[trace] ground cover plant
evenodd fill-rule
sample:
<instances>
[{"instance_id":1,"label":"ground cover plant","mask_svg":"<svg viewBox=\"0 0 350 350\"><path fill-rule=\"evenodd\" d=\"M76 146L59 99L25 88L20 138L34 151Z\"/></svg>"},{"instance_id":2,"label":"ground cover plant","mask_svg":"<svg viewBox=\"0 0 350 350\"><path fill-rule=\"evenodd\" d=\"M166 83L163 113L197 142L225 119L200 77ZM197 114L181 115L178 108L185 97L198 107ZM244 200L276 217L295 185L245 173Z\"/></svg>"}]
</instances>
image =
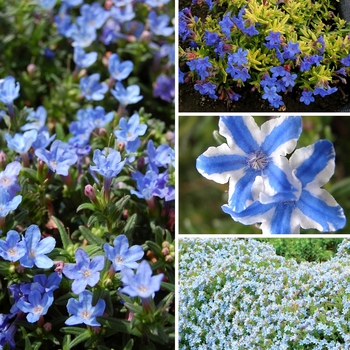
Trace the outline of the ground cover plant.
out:
<instances>
[{"instance_id":1,"label":"ground cover plant","mask_svg":"<svg viewBox=\"0 0 350 350\"><path fill-rule=\"evenodd\" d=\"M220 146L227 141L218 134L218 126L219 118L210 116L179 116L179 179L180 183L179 196L181 202L179 218L179 233L262 233L256 225L243 225L234 221L222 211L221 206L228 201L228 191L229 187L226 183L222 184L207 180L196 169L196 159L211 146ZM315 143L322 139L331 140L334 145L336 153L334 176L323 186L337 201L344 210L346 218L350 212L349 193L350 189L349 185L350 167L349 159L347 154L350 150L347 136L349 132L348 117L320 117L302 116L302 123L303 130L297 143L296 150ZM259 126L272 117L253 117ZM349 221L345 227L336 233L350 233ZM314 229L300 229L301 233L319 233Z\"/></svg>"},{"instance_id":2,"label":"ground cover plant","mask_svg":"<svg viewBox=\"0 0 350 350\"><path fill-rule=\"evenodd\" d=\"M175 258L174 235L175 210L174 147L174 29L171 23L174 13L174 4L170 1L88 1L78 0L24 1L0 1L0 349L174 349L174 281Z\"/></svg>"},{"instance_id":3,"label":"ground cover plant","mask_svg":"<svg viewBox=\"0 0 350 350\"><path fill-rule=\"evenodd\" d=\"M261 103L261 109L287 110L285 102L291 94L300 105L290 106L288 110L311 110L302 108L316 102L320 104L323 99L339 90L344 105L348 100L346 83L349 79L350 53L349 24L337 14L337 2L329 0L319 1L266 1L258 0L250 1L240 0L233 3L225 0L217 1L193 1L190 7L180 7L179 20L180 47L179 51L180 65L179 80L180 84L194 83L194 89L202 95L215 99L226 101L229 109L234 109L235 104L244 94L244 99L252 98L256 100L258 96L253 92L258 91L260 98L266 103ZM333 111L339 109L340 105L329 108ZM254 105L254 111L260 110ZM239 111L241 104L237 103Z\"/></svg>"},{"instance_id":4,"label":"ground cover plant","mask_svg":"<svg viewBox=\"0 0 350 350\"><path fill-rule=\"evenodd\" d=\"M277 255L274 248L268 243L264 243L252 239L180 238L179 246L179 349L254 349L333 349L347 349L350 335L349 326L349 240L344 240L338 247L335 256L324 262L298 262Z\"/></svg>"}]
</instances>

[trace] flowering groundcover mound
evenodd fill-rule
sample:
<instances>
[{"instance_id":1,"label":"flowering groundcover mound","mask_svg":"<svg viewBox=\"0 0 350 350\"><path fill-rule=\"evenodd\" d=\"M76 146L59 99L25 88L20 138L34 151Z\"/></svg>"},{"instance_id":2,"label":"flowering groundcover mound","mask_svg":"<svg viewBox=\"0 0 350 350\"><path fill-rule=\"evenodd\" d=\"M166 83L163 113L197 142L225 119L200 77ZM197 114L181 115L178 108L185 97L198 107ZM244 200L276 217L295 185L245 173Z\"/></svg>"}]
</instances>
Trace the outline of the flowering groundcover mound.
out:
<instances>
[{"instance_id":1,"label":"flowering groundcover mound","mask_svg":"<svg viewBox=\"0 0 350 350\"><path fill-rule=\"evenodd\" d=\"M180 43L180 83L188 84L200 93L195 95L198 102L196 107L187 104L188 88L180 86L180 111L221 111L232 110L243 111L267 111L273 109L284 111L336 111L348 101L347 91L349 59L349 30L345 20L336 15L336 3L331 1L314 2L306 1L235 1L234 3L222 1L194 1L190 3L180 3L179 25ZM201 98L199 94L215 100L221 100L226 102L211 103L207 98ZM335 93L332 100L326 97Z\"/></svg>"},{"instance_id":2,"label":"flowering groundcover mound","mask_svg":"<svg viewBox=\"0 0 350 350\"><path fill-rule=\"evenodd\" d=\"M175 258L174 235L174 59L174 29L170 23L175 4L168 1L111 1L97 2L78 0L0 1L0 286L0 349L69 349L77 347L87 349L174 349L174 279Z\"/></svg>"},{"instance_id":3,"label":"flowering groundcover mound","mask_svg":"<svg viewBox=\"0 0 350 350\"><path fill-rule=\"evenodd\" d=\"M349 290L350 274L349 265L350 240L344 240L338 247L337 254L330 260L322 263L298 262L276 255L275 250L271 245L254 240L230 239L194 239L182 238L179 243L179 349L269 349L319 349L348 349L350 338L349 320L350 316Z\"/></svg>"}]
</instances>

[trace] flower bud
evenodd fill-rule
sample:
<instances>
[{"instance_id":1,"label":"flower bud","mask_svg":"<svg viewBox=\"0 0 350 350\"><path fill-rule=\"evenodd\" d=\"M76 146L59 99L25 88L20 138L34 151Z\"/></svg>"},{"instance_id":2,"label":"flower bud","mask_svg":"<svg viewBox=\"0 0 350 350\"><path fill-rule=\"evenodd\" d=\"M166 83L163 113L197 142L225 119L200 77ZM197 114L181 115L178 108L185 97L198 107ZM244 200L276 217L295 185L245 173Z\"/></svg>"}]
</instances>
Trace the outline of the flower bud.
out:
<instances>
[{"instance_id":1,"label":"flower bud","mask_svg":"<svg viewBox=\"0 0 350 350\"><path fill-rule=\"evenodd\" d=\"M171 255L167 255L165 258L165 261L168 262L172 262L173 261L173 257Z\"/></svg>"},{"instance_id":2,"label":"flower bud","mask_svg":"<svg viewBox=\"0 0 350 350\"><path fill-rule=\"evenodd\" d=\"M0 168L5 168L6 166L6 154L2 151L0 151Z\"/></svg>"},{"instance_id":3,"label":"flower bud","mask_svg":"<svg viewBox=\"0 0 350 350\"><path fill-rule=\"evenodd\" d=\"M46 332L50 332L52 328L52 324L50 322L46 322L43 327L44 327L44 328Z\"/></svg>"},{"instance_id":4,"label":"flower bud","mask_svg":"<svg viewBox=\"0 0 350 350\"><path fill-rule=\"evenodd\" d=\"M32 78L36 69L36 65L31 63L31 65L30 63L27 67L27 71L30 77Z\"/></svg>"},{"instance_id":5,"label":"flower bud","mask_svg":"<svg viewBox=\"0 0 350 350\"><path fill-rule=\"evenodd\" d=\"M169 254L169 249L167 248L163 248L162 250L162 254L165 256Z\"/></svg>"},{"instance_id":6,"label":"flower bud","mask_svg":"<svg viewBox=\"0 0 350 350\"><path fill-rule=\"evenodd\" d=\"M164 241L162 244L163 249L164 248L168 248L170 243L168 241Z\"/></svg>"},{"instance_id":7,"label":"flower bud","mask_svg":"<svg viewBox=\"0 0 350 350\"><path fill-rule=\"evenodd\" d=\"M92 202L96 202L97 199L96 196L94 188L89 184L87 185L86 185L84 189L84 193Z\"/></svg>"}]
</instances>

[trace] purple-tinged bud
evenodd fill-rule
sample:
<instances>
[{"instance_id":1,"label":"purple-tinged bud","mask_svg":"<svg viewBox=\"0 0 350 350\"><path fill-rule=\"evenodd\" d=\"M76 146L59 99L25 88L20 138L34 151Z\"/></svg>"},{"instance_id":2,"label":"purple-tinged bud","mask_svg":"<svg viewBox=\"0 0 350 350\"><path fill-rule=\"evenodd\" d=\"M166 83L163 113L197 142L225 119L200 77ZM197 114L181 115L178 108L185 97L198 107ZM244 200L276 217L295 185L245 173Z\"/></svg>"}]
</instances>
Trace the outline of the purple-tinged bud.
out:
<instances>
[{"instance_id":1,"label":"purple-tinged bud","mask_svg":"<svg viewBox=\"0 0 350 350\"><path fill-rule=\"evenodd\" d=\"M50 332L52 328L52 324L50 322L46 322L43 327L44 328L46 332Z\"/></svg>"},{"instance_id":2,"label":"purple-tinged bud","mask_svg":"<svg viewBox=\"0 0 350 350\"><path fill-rule=\"evenodd\" d=\"M27 71L30 77L32 78L36 69L36 65L31 63L31 65L30 63L27 67Z\"/></svg>"},{"instance_id":3,"label":"purple-tinged bud","mask_svg":"<svg viewBox=\"0 0 350 350\"><path fill-rule=\"evenodd\" d=\"M162 244L163 249L164 248L168 248L170 244L168 241L164 241Z\"/></svg>"},{"instance_id":4,"label":"purple-tinged bud","mask_svg":"<svg viewBox=\"0 0 350 350\"><path fill-rule=\"evenodd\" d=\"M96 196L94 188L89 184L87 185L86 185L84 189L84 193L92 202L96 202L97 199Z\"/></svg>"},{"instance_id":5,"label":"purple-tinged bud","mask_svg":"<svg viewBox=\"0 0 350 350\"><path fill-rule=\"evenodd\" d=\"M167 255L165 258L165 261L168 262L172 262L173 261L173 257L171 255Z\"/></svg>"},{"instance_id":6,"label":"purple-tinged bud","mask_svg":"<svg viewBox=\"0 0 350 350\"><path fill-rule=\"evenodd\" d=\"M167 248L163 248L162 250L162 254L165 256L167 256L169 253L169 249Z\"/></svg>"},{"instance_id":7,"label":"purple-tinged bud","mask_svg":"<svg viewBox=\"0 0 350 350\"><path fill-rule=\"evenodd\" d=\"M6 158L7 160L6 154L2 151L0 151L0 168L5 168L6 166Z\"/></svg>"},{"instance_id":8,"label":"purple-tinged bud","mask_svg":"<svg viewBox=\"0 0 350 350\"><path fill-rule=\"evenodd\" d=\"M145 164L145 160L144 157L140 157L137 161L137 166L140 171L144 166Z\"/></svg>"},{"instance_id":9,"label":"purple-tinged bud","mask_svg":"<svg viewBox=\"0 0 350 350\"><path fill-rule=\"evenodd\" d=\"M107 135L107 132L105 128L99 128L98 133L99 136L103 136Z\"/></svg>"},{"instance_id":10,"label":"purple-tinged bud","mask_svg":"<svg viewBox=\"0 0 350 350\"><path fill-rule=\"evenodd\" d=\"M122 152L125 148L125 143L123 142L119 142L118 144L118 148L119 152Z\"/></svg>"},{"instance_id":11,"label":"purple-tinged bud","mask_svg":"<svg viewBox=\"0 0 350 350\"><path fill-rule=\"evenodd\" d=\"M145 42L146 43L150 42L151 37L151 33L149 31L145 30L144 30L141 35L140 40L141 38L141 42Z\"/></svg>"}]
</instances>

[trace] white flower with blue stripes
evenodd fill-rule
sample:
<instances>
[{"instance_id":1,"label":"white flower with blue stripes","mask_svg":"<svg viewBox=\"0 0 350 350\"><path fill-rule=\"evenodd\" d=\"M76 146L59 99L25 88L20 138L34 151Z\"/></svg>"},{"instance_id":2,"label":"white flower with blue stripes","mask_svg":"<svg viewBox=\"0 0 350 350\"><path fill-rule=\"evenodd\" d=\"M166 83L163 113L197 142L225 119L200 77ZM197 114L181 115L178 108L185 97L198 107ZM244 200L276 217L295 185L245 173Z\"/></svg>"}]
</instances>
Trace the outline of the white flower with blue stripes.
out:
<instances>
[{"instance_id":1,"label":"white flower with blue stripes","mask_svg":"<svg viewBox=\"0 0 350 350\"><path fill-rule=\"evenodd\" d=\"M286 155L294 150L298 139L302 131L301 116L285 116L269 120L259 128L252 116L221 116L219 122L219 133L226 138L227 142L217 147L211 147L197 158L196 168L203 176L218 183L223 184L229 181L229 194L228 207L235 212L241 212L254 202L252 187L258 175L262 180L259 192L268 191L269 201L291 200L296 198L298 183L293 176Z\"/></svg>"},{"instance_id":2,"label":"white flower with blue stripes","mask_svg":"<svg viewBox=\"0 0 350 350\"><path fill-rule=\"evenodd\" d=\"M238 212L230 205L224 205L222 208L225 213L230 214L234 220L247 225L257 223L262 223L260 227L264 234L295 234L300 233L300 227L305 229L314 228L322 232L332 232L340 229L345 226L346 220L343 210L329 193L320 187L326 184L334 173L335 165L335 153L334 148L331 142L327 140L321 140L312 145L296 150L289 160L291 166L293 170L293 176L299 183L299 187L296 200L292 200L276 202L271 202L267 194L262 192L258 193L260 187L259 183L263 182L263 178L257 177L252 187L252 194L256 201L243 211Z\"/></svg>"}]
</instances>

